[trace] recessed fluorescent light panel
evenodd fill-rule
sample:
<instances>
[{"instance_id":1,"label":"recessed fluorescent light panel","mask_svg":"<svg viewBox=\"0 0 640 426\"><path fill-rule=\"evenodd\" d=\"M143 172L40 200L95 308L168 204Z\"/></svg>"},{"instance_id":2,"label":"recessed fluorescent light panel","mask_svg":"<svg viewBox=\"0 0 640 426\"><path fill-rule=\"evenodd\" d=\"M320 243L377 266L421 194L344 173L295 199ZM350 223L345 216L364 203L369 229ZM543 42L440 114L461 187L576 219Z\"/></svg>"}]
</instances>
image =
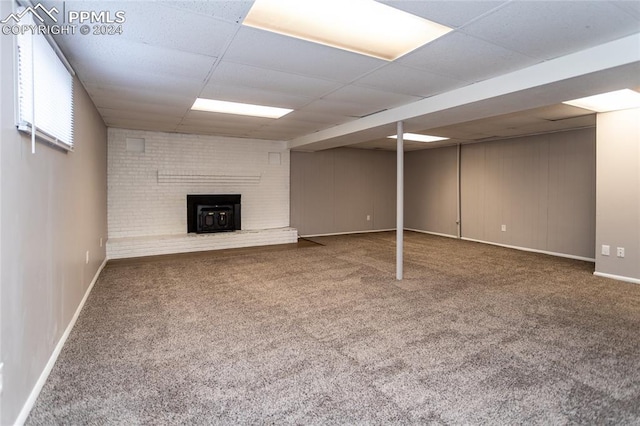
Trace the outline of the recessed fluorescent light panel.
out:
<instances>
[{"instance_id":1,"label":"recessed fluorescent light panel","mask_svg":"<svg viewBox=\"0 0 640 426\"><path fill-rule=\"evenodd\" d=\"M431 41L449 32L450 28L372 0L256 0L244 21L244 25L294 37L390 61L402 56Z\"/></svg>"},{"instance_id":2,"label":"recessed fluorescent light panel","mask_svg":"<svg viewBox=\"0 0 640 426\"><path fill-rule=\"evenodd\" d=\"M409 133L403 133L403 140L412 141L423 142L427 143L429 142L433 142L450 139L449 138L419 134ZM387 137L390 138L397 139L397 135Z\"/></svg>"},{"instance_id":3,"label":"recessed fluorescent light panel","mask_svg":"<svg viewBox=\"0 0 640 426\"><path fill-rule=\"evenodd\" d=\"M191 109L201 111L251 116L277 119L294 110L289 109L265 106L216 100L201 98L197 98Z\"/></svg>"},{"instance_id":4,"label":"recessed fluorescent light panel","mask_svg":"<svg viewBox=\"0 0 640 426\"><path fill-rule=\"evenodd\" d=\"M630 89L625 89L606 93L568 101L562 103L598 112L606 112L634 108L640 108L640 93Z\"/></svg>"}]
</instances>

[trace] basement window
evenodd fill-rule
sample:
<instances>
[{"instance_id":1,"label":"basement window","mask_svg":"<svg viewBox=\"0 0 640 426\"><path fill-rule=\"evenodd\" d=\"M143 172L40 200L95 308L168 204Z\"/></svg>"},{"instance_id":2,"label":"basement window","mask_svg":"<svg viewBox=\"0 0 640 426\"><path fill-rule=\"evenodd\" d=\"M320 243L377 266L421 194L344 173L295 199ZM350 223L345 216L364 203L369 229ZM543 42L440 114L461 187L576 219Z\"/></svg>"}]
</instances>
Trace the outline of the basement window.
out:
<instances>
[{"instance_id":1,"label":"basement window","mask_svg":"<svg viewBox=\"0 0 640 426\"><path fill-rule=\"evenodd\" d=\"M73 150L73 72L67 64L61 59L62 55L53 40L34 30L17 35L17 44L18 68L17 72L18 98L18 130L31 134L32 140L32 151L35 151L35 143L36 139L61 147L69 151ZM34 25L32 14L26 13L21 18L20 25Z\"/></svg>"}]
</instances>

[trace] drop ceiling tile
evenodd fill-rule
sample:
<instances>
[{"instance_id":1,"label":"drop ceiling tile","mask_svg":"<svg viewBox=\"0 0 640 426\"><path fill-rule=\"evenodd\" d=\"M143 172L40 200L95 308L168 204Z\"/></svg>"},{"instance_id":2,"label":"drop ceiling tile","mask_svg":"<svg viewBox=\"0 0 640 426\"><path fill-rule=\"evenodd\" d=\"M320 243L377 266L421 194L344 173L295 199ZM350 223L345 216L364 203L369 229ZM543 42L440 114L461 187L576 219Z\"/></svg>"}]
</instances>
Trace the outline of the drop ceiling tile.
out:
<instances>
[{"instance_id":1,"label":"drop ceiling tile","mask_svg":"<svg viewBox=\"0 0 640 426\"><path fill-rule=\"evenodd\" d=\"M483 124L486 128L490 128L492 129L504 127L517 127L527 125L533 125L545 121L535 116L525 113L518 113L508 114L477 121Z\"/></svg>"},{"instance_id":2,"label":"drop ceiling tile","mask_svg":"<svg viewBox=\"0 0 640 426\"><path fill-rule=\"evenodd\" d=\"M243 138L249 138L247 129L243 129L235 127L222 127L210 126L194 125L182 124L176 127L176 132L180 133L191 134L212 135L221 136L225 136Z\"/></svg>"},{"instance_id":3,"label":"drop ceiling tile","mask_svg":"<svg viewBox=\"0 0 640 426\"><path fill-rule=\"evenodd\" d=\"M187 104L169 103L152 103L131 101L123 98L110 96L106 97L94 96L92 98L96 107L100 110L104 109L115 110L133 111L163 115L170 115L180 117L184 115L190 107L192 103Z\"/></svg>"},{"instance_id":4,"label":"drop ceiling tile","mask_svg":"<svg viewBox=\"0 0 640 426\"><path fill-rule=\"evenodd\" d=\"M163 132L175 132L177 127L176 125L154 121L148 121L128 119L118 118L105 118L105 125L108 127L138 130L145 130Z\"/></svg>"},{"instance_id":5,"label":"drop ceiling tile","mask_svg":"<svg viewBox=\"0 0 640 426\"><path fill-rule=\"evenodd\" d=\"M126 14L126 21L123 25L123 31L122 38L150 45L164 47L181 51L206 55L216 57L222 55L227 45L235 34L239 25L220 20L184 9L166 7L161 4L150 2L127 2L121 8ZM193 42L196 37L200 40L206 40L206 42Z\"/></svg>"},{"instance_id":6,"label":"drop ceiling tile","mask_svg":"<svg viewBox=\"0 0 640 426\"><path fill-rule=\"evenodd\" d=\"M379 2L389 5L393 7L452 28L460 27L469 22L508 2L502 1L442 1L391 0L384 0Z\"/></svg>"},{"instance_id":7,"label":"drop ceiling tile","mask_svg":"<svg viewBox=\"0 0 640 426\"><path fill-rule=\"evenodd\" d=\"M294 111L281 118L280 120L298 120L306 122L311 122L319 124L324 128L345 123L349 121L353 121L355 118L334 113L312 112L303 110Z\"/></svg>"},{"instance_id":8,"label":"drop ceiling tile","mask_svg":"<svg viewBox=\"0 0 640 426\"><path fill-rule=\"evenodd\" d=\"M298 75L285 72L239 64L227 61L223 61L216 67L209 81L208 86L230 86L250 88L302 97L319 97L340 87L343 84L332 81Z\"/></svg>"},{"instance_id":9,"label":"drop ceiling tile","mask_svg":"<svg viewBox=\"0 0 640 426\"><path fill-rule=\"evenodd\" d=\"M98 108L99 111L103 118L116 120L120 119L133 120L138 120L148 122L158 122L176 126L180 121L180 117L173 114L163 114L133 110L102 108Z\"/></svg>"},{"instance_id":10,"label":"drop ceiling tile","mask_svg":"<svg viewBox=\"0 0 640 426\"><path fill-rule=\"evenodd\" d=\"M247 133L247 136L251 138L271 140L287 141L299 136L306 134L306 133L299 130L291 129L258 129Z\"/></svg>"},{"instance_id":11,"label":"drop ceiling tile","mask_svg":"<svg viewBox=\"0 0 640 426\"><path fill-rule=\"evenodd\" d=\"M243 126L238 124L224 123L210 123L206 124L195 122L187 121L179 124L176 128L182 128L189 127L195 129L199 129L199 133L207 131L211 134L215 134L218 132L223 132L227 135L232 134L238 135L238 136L247 134L251 131L259 128L261 126Z\"/></svg>"},{"instance_id":12,"label":"drop ceiling tile","mask_svg":"<svg viewBox=\"0 0 640 426\"><path fill-rule=\"evenodd\" d=\"M222 84L218 85L209 84L203 88L199 96L204 98L261 105L293 109L297 109L303 107L313 100L313 98L307 98L281 93L238 86L231 86Z\"/></svg>"},{"instance_id":13,"label":"drop ceiling tile","mask_svg":"<svg viewBox=\"0 0 640 426\"><path fill-rule=\"evenodd\" d=\"M125 8L128 18L123 37L56 37L109 126L149 130L286 140L347 122L399 103L405 103L537 63L541 58L520 54L541 51L547 55L557 47L564 49L584 42L588 44L630 29L632 21L638 32L640 10L636 2L584 2L558 6L553 2L534 2L534 6L500 1L392 1L394 6L447 25L462 28L392 63L238 25L251 7L252 1L215 1L206 2L65 2L66 7L89 10ZM596 116L574 117L573 112L561 106L552 111L539 109L526 111L530 118L513 115L489 119L483 124L470 123L442 128L441 134L465 140L516 134L522 132L558 131L571 126L591 126ZM190 104L200 93L211 93L234 100L294 107L295 111L279 120L259 119L231 115L189 111ZM217 58L225 48L230 36L238 30L238 38L225 57ZM382 140L375 143L383 149L396 150L394 141ZM405 150L426 149L425 144L405 142ZM381 134L353 135L360 140L380 138ZM547 20L551 23L551 36L543 31ZM423 128L440 119L421 122ZM345 143L354 142L351 135Z\"/></svg>"},{"instance_id":14,"label":"drop ceiling tile","mask_svg":"<svg viewBox=\"0 0 640 426\"><path fill-rule=\"evenodd\" d=\"M264 126L265 129L285 129L307 131L307 133L315 131L319 128L323 128L325 125L319 123L309 122L298 120L286 120L286 116L279 119L274 120L270 123Z\"/></svg>"},{"instance_id":15,"label":"drop ceiling tile","mask_svg":"<svg viewBox=\"0 0 640 426\"><path fill-rule=\"evenodd\" d=\"M142 86L123 86L101 83L85 83L84 85L94 102L116 102L120 101L133 103L154 104L165 106L179 105L181 107L185 105L191 106L196 98L199 88L197 88L191 92L186 91L170 90L175 86L167 87L167 90L159 90Z\"/></svg>"},{"instance_id":16,"label":"drop ceiling tile","mask_svg":"<svg viewBox=\"0 0 640 426\"><path fill-rule=\"evenodd\" d=\"M101 35L77 35L73 37L63 36L56 38L63 42L70 39L78 39L84 41L98 39L107 42L118 40L129 40L151 45L211 56L220 56L240 25L215 18L211 15L197 13L187 8L169 7L173 2L127 1L109 1L105 2L85 1L72 1L44 1L43 4L55 6L61 11L66 10L106 12L113 18L118 11L124 14L125 21L120 25L123 30L122 34L105 36ZM203 40L207 43L194 43L194 35Z\"/></svg>"},{"instance_id":17,"label":"drop ceiling tile","mask_svg":"<svg viewBox=\"0 0 640 426\"><path fill-rule=\"evenodd\" d=\"M502 127L496 129L492 133L494 137L501 138L508 138L520 136L524 135L522 128ZM543 126L538 124L529 126L535 129L540 129L533 132L534 133L540 133L545 131Z\"/></svg>"},{"instance_id":18,"label":"drop ceiling tile","mask_svg":"<svg viewBox=\"0 0 640 426\"><path fill-rule=\"evenodd\" d=\"M596 125L596 114L591 114L589 115L581 116L563 119L564 120L550 121L545 121L543 120L536 124L521 127L517 128L519 135L523 135L548 132L558 131L588 127L592 127Z\"/></svg>"},{"instance_id":19,"label":"drop ceiling tile","mask_svg":"<svg viewBox=\"0 0 640 426\"><path fill-rule=\"evenodd\" d=\"M538 60L470 36L454 31L415 51L397 60L400 64L428 71L443 76L471 83L480 81L535 64Z\"/></svg>"},{"instance_id":20,"label":"drop ceiling tile","mask_svg":"<svg viewBox=\"0 0 640 426\"><path fill-rule=\"evenodd\" d=\"M263 130L277 132L275 131L288 132L292 132L298 134L306 134L320 130L326 127L326 125L311 122L307 122L298 120L285 120L286 116L272 122L260 128Z\"/></svg>"},{"instance_id":21,"label":"drop ceiling tile","mask_svg":"<svg viewBox=\"0 0 640 426\"><path fill-rule=\"evenodd\" d=\"M481 129L475 126L475 122L470 123L465 123L454 125L431 128L418 131L420 133L430 134L458 140L468 140L481 139L493 136L492 133L485 132Z\"/></svg>"},{"instance_id":22,"label":"drop ceiling tile","mask_svg":"<svg viewBox=\"0 0 640 426\"><path fill-rule=\"evenodd\" d=\"M435 133L441 136L451 138L449 139L464 140L469 140L480 139L485 138L491 136L490 134L477 131L470 129L456 128L458 127L451 127L432 129L425 131L425 133Z\"/></svg>"},{"instance_id":23,"label":"drop ceiling tile","mask_svg":"<svg viewBox=\"0 0 640 426\"><path fill-rule=\"evenodd\" d=\"M487 120L488 121L481 120L471 123L466 123L461 126L462 129L466 129L470 134L491 135L499 135L502 129L505 129L509 126L505 124L500 124L500 122L493 121ZM472 138L476 139L479 137L475 136Z\"/></svg>"},{"instance_id":24,"label":"drop ceiling tile","mask_svg":"<svg viewBox=\"0 0 640 426\"><path fill-rule=\"evenodd\" d=\"M413 102L423 99L424 98L405 94L388 92L370 88L360 87L353 85L347 85L322 98L328 101L335 101L339 102L363 104L372 112L391 108Z\"/></svg>"},{"instance_id":25,"label":"drop ceiling tile","mask_svg":"<svg viewBox=\"0 0 640 426\"><path fill-rule=\"evenodd\" d=\"M268 69L278 70L295 74L348 83L360 76L384 65L386 61L290 37L248 27L242 27L223 58L225 60Z\"/></svg>"},{"instance_id":26,"label":"drop ceiling tile","mask_svg":"<svg viewBox=\"0 0 640 426\"><path fill-rule=\"evenodd\" d=\"M489 133L471 129L456 129L452 128L447 130L439 131L439 133L446 137L448 137L452 140L467 141L480 140L487 139L495 137L494 133Z\"/></svg>"},{"instance_id":27,"label":"drop ceiling tile","mask_svg":"<svg viewBox=\"0 0 640 426\"><path fill-rule=\"evenodd\" d=\"M348 117L318 113L312 113L301 111L295 111L254 130L250 134L257 137L280 140L284 139L288 140L292 138L319 131L354 119ZM259 136L261 132L265 132L263 136Z\"/></svg>"},{"instance_id":28,"label":"drop ceiling tile","mask_svg":"<svg viewBox=\"0 0 640 426\"><path fill-rule=\"evenodd\" d=\"M532 134L566 130L582 127L595 126L595 114L584 114L584 110L561 104L544 107L467 122L454 125L428 129L422 132L464 141L479 140L507 137L523 136Z\"/></svg>"},{"instance_id":29,"label":"drop ceiling tile","mask_svg":"<svg viewBox=\"0 0 640 426\"><path fill-rule=\"evenodd\" d=\"M551 59L623 37L640 31L640 22L609 1L515 1L491 14L464 27L463 32L514 51L543 60Z\"/></svg>"},{"instance_id":30,"label":"drop ceiling tile","mask_svg":"<svg viewBox=\"0 0 640 426\"><path fill-rule=\"evenodd\" d=\"M552 121L562 120L579 116L591 115L595 118L595 113L593 112L585 111L584 109L564 104L558 104L547 107L540 108L528 111L529 114L542 119Z\"/></svg>"},{"instance_id":31,"label":"drop ceiling tile","mask_svg":"<svg viewBox=\"0 0 640 426\"><path fill-rule=\"evenodd\" d=\"M189 110L182 120L182 124L197 125L208 125L231 126L242 126L253 127L268 125L273 119L258 117L253 117L237 115Z\"/></svg>"},{"instance_id":32,"label":"drop ceiling tile","mask_svg":"<svg viewBox=\"0 0 640 426\"><path fill-rule=\"evenodd\" d=\"M96 36L77 39L81 41L66 42L71 51L68 58L74 68L83 69L104 74L109 72L132 73L138 72L150 75L165 75L173 77L183 77L195 80L203 83L215 61L214 57L196 54L135 42L128 40L106 36L102 38Z\"/></svg>"},{"instance_id":33,"label":"drop ceiling tile","mask_svg":"<svg viewBox=\"0 0 640 426\"><path fill-rule=\"evenodd\" d=\"M383 140L373 140L371 141L363 142L347 146L350 148L362 149L377 150L382 150L391 151L395 149L395 145L393 141L388 142Z\"/></svg>"},{"instance_id":34,"label":"drop ceiling tile","mask_svg":"<svg viewBox=\"0 0 640 426\"><path fill-rule=\"evenodd\" d=\"M379 111L379 109L362 104L347 102L335 101L331 101L324 99L321 99L314 101L299 110L302 112L309 113L336 114L347 117L356 118L365 116Z\"/></svg>"},{"instance_id":35,"label":"drop ceiling tile","mask_svg":"<svg viewBox=\"0 0 640 426\"><path fill-rule=\"evenodd\" d=\"M79 78L86 87L117 87L121 90L131 90L135 93L147 92L151 97L154 91L163 94L165 99L172 97L183 99L189 97L195 101L197 94L200 90L201 84L197 80L176 77L153 75L137 72L128 73L123 70L112 71L103 69L93 71L82 66L77 69ZM91 89L88 89L90 95L92 94Z\"/></svg>"},{"instance_id":36,"label":"drop ceiling tile","mask_svg":"<svg viewBox=\"0 0 640 426\"><path fill-rule=\"evenodd\" d=\"M253 4L253 0L227 0L201 1L161 1L159 3L165 6L189 11L227 21L233 23L241 23L248 13Z\"/></svg>"},{"instance_id":37,"label":"drop ceiling tile","mask_svg":"<svg viewBox=\"0 0 640 426\"><path fill-rule=\"evenodd\" d=\"M613 1L614 4L631 15L637 19L640 19L640 2L633 0L623 0L619 1Z\"/></svg>"},{"instance_id":38,"label":"drop ceiling tile","mask_svg":"<svg viewBox=\"0 0 640 426\"><path fill-rule=\"evenodd\" d=\"M416 96L427 97L466 85L464 81L451 78L428 72L428 71L416 69L394 63L391 63L357 80L354 84L358 86L363 86L386 91L411 95Z\"/></svg>"}]
</instances>

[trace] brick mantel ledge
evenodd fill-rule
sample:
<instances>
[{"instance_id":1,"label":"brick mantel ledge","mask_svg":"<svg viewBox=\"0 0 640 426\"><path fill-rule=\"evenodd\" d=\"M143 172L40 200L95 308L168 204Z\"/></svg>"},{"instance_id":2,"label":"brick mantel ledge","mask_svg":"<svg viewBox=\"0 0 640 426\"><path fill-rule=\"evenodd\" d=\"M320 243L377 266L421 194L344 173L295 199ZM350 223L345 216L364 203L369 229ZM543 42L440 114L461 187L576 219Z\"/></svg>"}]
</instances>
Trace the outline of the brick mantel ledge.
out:
<instances>
[{"instance_id":1,"label":"brick mantel ledge","mask_svg":"<svg viewBox=\"0 0 640 426\"><path fill-rule=\"evenodd\" d=\"M296 228L286 227L273 229L255 230L243 230L239 231L201 234L190 233L186 234L162 235L116 238L110 238L106 243L107 259L117 259L147 256L193 252L259 246L293 243L297 242L298 234Z\"/></svg>"}]
</instances>

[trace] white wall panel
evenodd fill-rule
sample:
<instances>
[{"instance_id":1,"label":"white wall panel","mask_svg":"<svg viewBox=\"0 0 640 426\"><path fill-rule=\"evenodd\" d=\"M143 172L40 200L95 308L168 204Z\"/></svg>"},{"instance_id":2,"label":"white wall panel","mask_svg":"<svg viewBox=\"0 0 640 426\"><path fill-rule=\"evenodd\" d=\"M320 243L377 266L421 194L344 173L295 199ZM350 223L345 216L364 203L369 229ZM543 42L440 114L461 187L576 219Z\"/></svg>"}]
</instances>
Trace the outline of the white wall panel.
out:
<instances>
[{"instance_id":1,"label":"white wall panel","mask_svg":"<svg viewBox=\"0 0 640 426\"><path fill-rule=\"evenodd\" d=\"M291 182L291 226L297 228L300 235L310 235L366 231L395 228L395 156L393 152L341 148L310 153L300 152L292 152Z\"/></svg>"},{"instance_id":2,"label":"white wall panel","mask_svg":"<svg viewBox=\"0 0 640 426\"><path fill-rule=\"evenodd\" d=\"M640 284L640 108L601 114L597 116L597 232L596 269L597 273L610 275ZM601 254L601 245L610 245L610 255L606 256ZM617 247L624 248L625 254L623 258L617 256Z\"/></svg>"},{"instance_id":3,"label":"white wall panel","mask_svg":"<svg viewBox=\"0 0 640 426\"><path fill-rule=\"evenodd\" d=\"M455 236L458 232L456 223L457 217L457 176L457 146L451 146L442 148L413 151L405 154L405 227L407 228Z\"/></svg>"},{"instance_id":4,"label":"white wall panel","mask_svg":"<svg viewBox=\"0 0 640 426\"><path fill-rule=\"evenodd\" d=\"M472 239L587 258L594 259L595 229L595 129L582 129L578 130L467 145L462 146L461 179L462 237Z\"/></svg>"}]
</instances>

